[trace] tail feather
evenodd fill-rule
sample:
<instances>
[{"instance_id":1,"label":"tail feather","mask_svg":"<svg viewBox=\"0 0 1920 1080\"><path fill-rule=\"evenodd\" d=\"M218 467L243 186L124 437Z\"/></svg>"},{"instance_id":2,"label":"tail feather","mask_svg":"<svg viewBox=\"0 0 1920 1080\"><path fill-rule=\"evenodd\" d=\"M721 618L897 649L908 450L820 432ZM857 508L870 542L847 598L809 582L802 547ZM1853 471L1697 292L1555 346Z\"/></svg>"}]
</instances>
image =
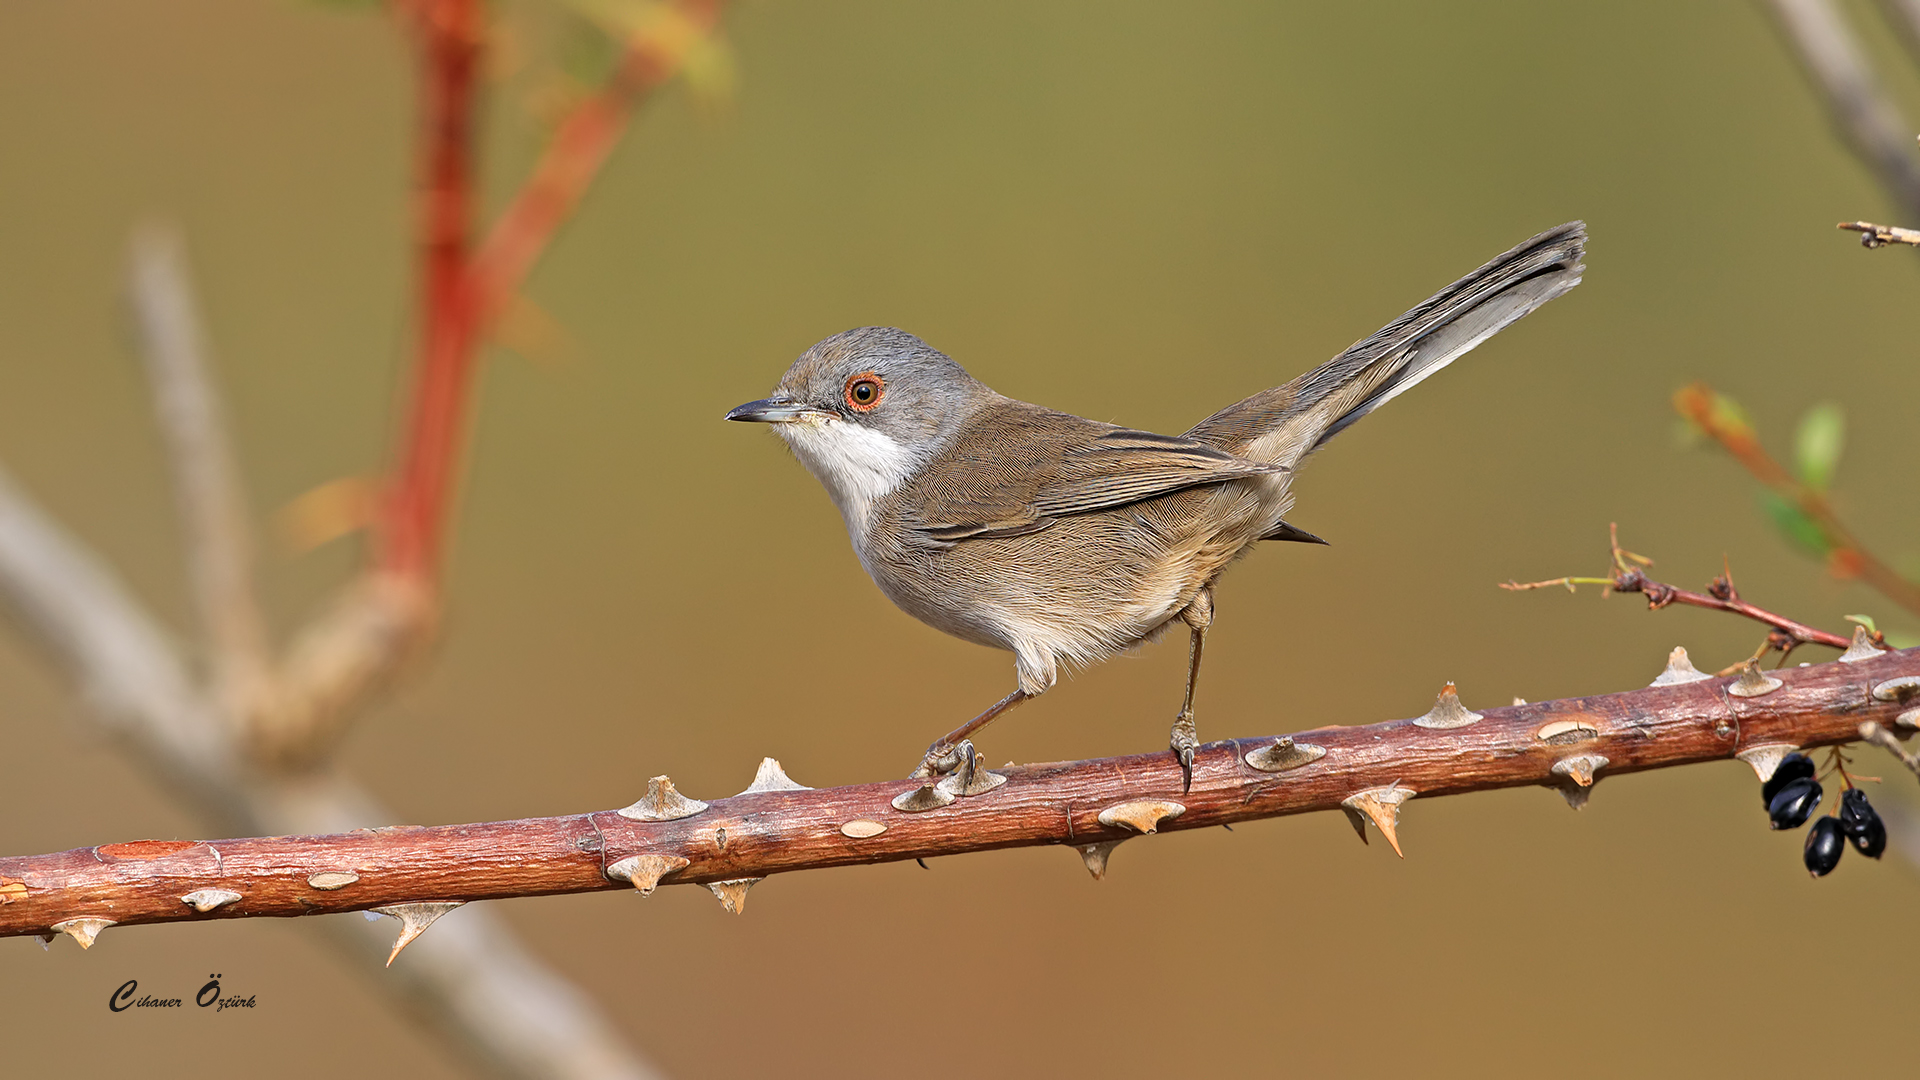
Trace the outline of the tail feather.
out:
<instances>
[{"instance_id":1,"label":"tail feather","mask_svg":"<svg viewBox=\"0 0 1920 1080\"><path fill-rule=\"evenodd\" d=\"M1584 222L1574 221L1540 234L1485 264L1323 365L1290 382L1223 409L1191 429L1187 435L1246 458L1290 467L1360 418L1442 368L1500 330L1581 282L1585 237Z\"/></svg>"}]
</instances>

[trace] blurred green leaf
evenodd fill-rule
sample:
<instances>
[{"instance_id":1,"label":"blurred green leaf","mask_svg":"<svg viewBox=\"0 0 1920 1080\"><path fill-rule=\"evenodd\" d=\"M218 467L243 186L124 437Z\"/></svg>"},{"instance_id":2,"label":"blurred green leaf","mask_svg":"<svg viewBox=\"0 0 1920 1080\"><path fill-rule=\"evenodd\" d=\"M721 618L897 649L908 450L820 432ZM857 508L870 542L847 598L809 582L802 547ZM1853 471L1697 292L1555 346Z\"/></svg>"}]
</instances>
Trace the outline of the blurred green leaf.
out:
<instances>
[{"instance_id":1,"label":"blurred green leaf","mask_svg":"<svg viewBox=\"0 0 1920 1080\"><path fill-rule=\"evenodd\" d=\"M1825 402L1813 406L1805 413L1796 432L1795 447L1795 461L1802 482L1815 491L1825 492L1831 484L1843 451L1845 430L1843 411L1837 403Z\"/></svg>"},{"instance_id":2,"label":"blurred green leaf","mask_svg":"<svg viewBox=\"0 0 1920 1080\"><path fill-rule=\"evenodd\" d=\"M584 87L598 86L612 73L621 56L621 45L603 22L580 17L568 21L559 44L559 65L564 73Z\"/></svg>"},{"instance_id":3,"label":"blurred green leaf","mask_svg":"<svg viewBox=\"0 0 1920 1080\"><path fill-rule=\"evenodd\" d=\"M1793 502L1770 490L1762 489L1759 494L1762 507L1778 529L1792 545L1815 557L1826 558L1832 547L1820 527Z\"/></svg>"},{"instance_id":4,"label":"blurred green leaf","mask_svg":"<svg viewBox=\"0 0 1920 1080\"><path fill-rule=\"evenodd\" d=\"M1726 426L1753 430L1754 426L1750 414L1736 400L1721 392L1715 391L1712 398L1713 414L1715 422Z\"/></svg>"},{"instance_id":5,"label":"blurred green leaf","mask_svg":"<svg viewBox=\"0 0 1920 1080\"><path fill-rule=\"evenodd\" d=\"M1851 614L1843 616L1845 620L1863 626L1871 633L1877 633L1878 629L1872 616L1862 614Z\"/></svg>"}]
</instances>

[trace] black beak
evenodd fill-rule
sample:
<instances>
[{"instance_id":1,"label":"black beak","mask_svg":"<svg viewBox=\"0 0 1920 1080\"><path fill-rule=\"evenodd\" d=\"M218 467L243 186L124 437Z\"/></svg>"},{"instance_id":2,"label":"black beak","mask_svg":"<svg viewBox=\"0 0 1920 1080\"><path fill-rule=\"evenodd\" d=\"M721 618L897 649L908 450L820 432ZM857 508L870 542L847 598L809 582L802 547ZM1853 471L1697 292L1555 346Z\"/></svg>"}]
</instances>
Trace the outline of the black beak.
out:
<instances>
[{"instance_id":1,"label":"black beak","mask_svg":"<svg viewBox=\"0 0 1920 1080\"><path fill-rule=\"evenodd\" d=\"M725 415L726 420L744 422L773 423L789 422L819 411L809 406L778 398L769 398L738 405Z\"/></svg>"},{"instance_id":2,"label":"black beak","mask_svg":"<svg viewBox=\"0 0 1920 1080\"><path fill-rule=\"evenodd\" d=\"M1261 537L1261 540L1293 542L1327 545L1328 541L1283 521L1274 530Z\"/></svg>"}]
</instances>

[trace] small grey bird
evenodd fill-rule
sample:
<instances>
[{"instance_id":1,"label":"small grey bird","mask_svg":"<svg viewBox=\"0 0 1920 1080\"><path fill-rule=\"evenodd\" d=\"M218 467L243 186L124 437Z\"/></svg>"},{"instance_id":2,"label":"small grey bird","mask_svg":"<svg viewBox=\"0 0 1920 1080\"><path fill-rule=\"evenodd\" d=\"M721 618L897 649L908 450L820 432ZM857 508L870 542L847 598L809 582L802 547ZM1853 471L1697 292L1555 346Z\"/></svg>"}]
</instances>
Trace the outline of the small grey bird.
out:
<instances>
[{"instance_id":1,"label":"small grey bird","mask_svg":"<svg viewBox=\"0 0 1920 1080\"><path fill-rule=\"evenodd\" d=\"M977 758L970 736L1006 710L1052 687L1062 666L1086 667L1156 637L1178 621L1190 628L1190 674L1169 741L1189 788L1198 747L1192 702L1218 576L1260 540L1325 542L1287 523L1291 471L1332 436L1581 280L1585 227L1578 220L1547 231L1506 252L1307 374L1229 406L1177 437L1126 429L1003 397L911 334L892 328L859 328L827 338L806 351L787 371L772 396L731 409L726 420L770 423L837 503L860 561L884 594L909 615L962 639L1015 652L1018 689L932 745L914 776L960 773L961 791L972 790Z\"/></svg>"}]
</instances>

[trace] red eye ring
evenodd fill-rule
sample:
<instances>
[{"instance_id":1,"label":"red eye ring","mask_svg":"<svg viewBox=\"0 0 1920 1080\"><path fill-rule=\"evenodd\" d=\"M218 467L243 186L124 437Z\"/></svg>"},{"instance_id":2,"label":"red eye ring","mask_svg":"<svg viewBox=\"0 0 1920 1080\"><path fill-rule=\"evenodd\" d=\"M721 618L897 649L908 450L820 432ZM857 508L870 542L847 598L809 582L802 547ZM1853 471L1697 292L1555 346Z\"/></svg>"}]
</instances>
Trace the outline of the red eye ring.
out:
<instances>
[{"instance_id":1,"label":"red eye ring","mask_svg":"<svg viewBox=\"0 0 1920 1080\"><path fill-rule=\"evenodd\" d=\"M858 412L868 412L879 404L884 394L884 380L876 373L868 371L853 375L847 382L845 389L845 399L848 406Z\"/></svg>"}]
</instances>

